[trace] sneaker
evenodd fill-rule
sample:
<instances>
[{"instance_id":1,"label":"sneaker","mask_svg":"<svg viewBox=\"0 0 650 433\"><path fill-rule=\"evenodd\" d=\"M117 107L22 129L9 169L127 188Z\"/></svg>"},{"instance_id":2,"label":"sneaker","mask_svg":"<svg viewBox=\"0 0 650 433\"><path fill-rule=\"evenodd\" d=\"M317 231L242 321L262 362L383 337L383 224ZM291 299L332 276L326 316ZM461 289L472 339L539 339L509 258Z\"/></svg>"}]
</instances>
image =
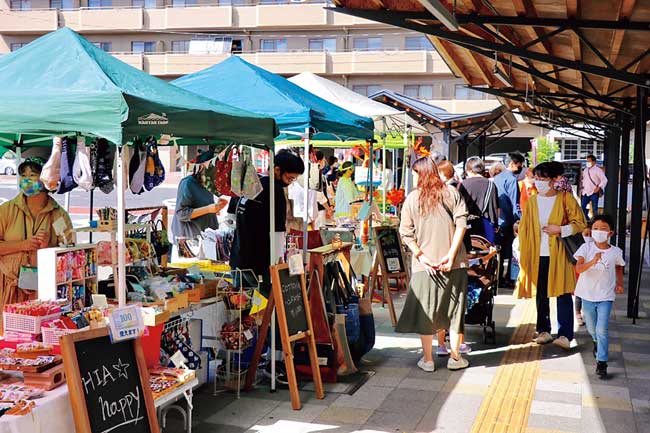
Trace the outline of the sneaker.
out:
<instances>
[{"instance_id":1,"label":"sneaker","mask_svg":"<svg viewBox=\"0 0 650 433\"><path fill-rule=\"evenodd\" d=\"M593 351L592 351L594 359L596 359L597 355L597 342L595 341L593 341Z\"/></svg>"},{"instance_id":2,"label":"sneaker","mask_svg":"<svg viewBox=\"0 0 650 433\"><path fill-rule=\"evenodd\" d=\"M449 355L448 349L447 349L446 345L442 345L437 347L436 354L439 357L445 357Z\"/></svg>"},{"instance_id":3,"label":"sneaker","mask_svg":"<svg viewBox=\"0 0 650 433\"><path fill-rule=\"evenodd\" d=\"M469 367L469 361L462 357L457 358L459 359L455 359L452 357L450 357L447 364L447 368L452 371L464 369L468 367Z\"/></svg>"},{"instance_id":4,"label":"sneaker","mask_svg":"<svg viewBox=\"0 0 650 433\"><path fill-rule=\"evenodd\" d=\"M570 348L570 342L567 337L563 336L559 336L559 337L554 340L553 339L553 344L563 349L564 350L569 350Z\"/></svg>"},{"instance_id":5,"label":"sneaker","mask_svg":"<svg viewBox=\"0 0 650 433\"><path fill-rule=\"evenodd\" d=\"M471 352L472 351L471 347L467 344L466 343L462 343L459 348L459 352L462 354L467 354Z\"/></svg>"},{"instance_id":6,"label":"sneaker","mask_svg":"<svg viewBox=\"0 0 650 433\"><path fill-rule=\"evenodd\" d=\"M579 326L584 326L585 324L582 316L581 313L576 313L575 315L576 321Z\"/></svg>"},{"instance_id":7,"label":"sneaker","mask_svg":"<svg viewBox=\"0 0 650 433\"><path fill-rule=\"evenodd\" d=\"M435 364L433 361L427 362L424 361L424 357L423 357L418 361L417 365L419 368L426 372L434 372L435 370Z\"/></svg>"},{"instance_id":8,"label":"sneaker","mask_svg":"<svg viewBox=\"0 0 650 433\"><path fill-rule=\"evenodd\" d=\"M541 332L535 339L534 341L538 344L547 344L553 341L553 337L547 332Z\"/></svg>"},{"instance_id":9,"label":"sneaker","mask_svg":"<svg viewBox=\"0 0 650 433\"><path fill-rule=\"evenodd\" d=\"M283 385L288 385L288 379L284 363L280 361L276 361L276 365L275 378L277 383ZM269 362L263 371L264 376L270 378L272 377L271 372L271 363Z\"/></svg>"},{"instance_id":10,"label":"sneaker","mask_svg":"<svg viewBox=\"0 0 650 433\"><path fill-rule=\"evenodd\" d=\"M607 362L602 361L598 361L596 367L596 373L599 377L601 379L606 379L607 377Z\"/></svg>"}]
</instances>

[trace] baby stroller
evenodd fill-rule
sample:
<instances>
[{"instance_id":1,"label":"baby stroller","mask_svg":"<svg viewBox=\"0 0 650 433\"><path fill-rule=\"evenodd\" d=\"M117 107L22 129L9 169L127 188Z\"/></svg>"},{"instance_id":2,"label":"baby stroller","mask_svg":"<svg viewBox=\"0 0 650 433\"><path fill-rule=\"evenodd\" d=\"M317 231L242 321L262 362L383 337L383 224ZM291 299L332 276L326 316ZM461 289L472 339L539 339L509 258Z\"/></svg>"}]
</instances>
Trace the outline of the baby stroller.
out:
<instances>
[{"instance_id":1,"label":"baby stroller","mask_svg":"<svg viewBox=\"0 0 650 433\"><path fill-rule=\"evenodd\" d=\"M467 306L465 319L465 323L471 325L478 325L483 327L483 337L484 343L496 344L495 324L493 317L494 298L498 287L498 274L499 264L497 248L484 237L477 235L472 235L472 250L467 254L470 265L468 272Z\"/></svg>"}]
</instances>

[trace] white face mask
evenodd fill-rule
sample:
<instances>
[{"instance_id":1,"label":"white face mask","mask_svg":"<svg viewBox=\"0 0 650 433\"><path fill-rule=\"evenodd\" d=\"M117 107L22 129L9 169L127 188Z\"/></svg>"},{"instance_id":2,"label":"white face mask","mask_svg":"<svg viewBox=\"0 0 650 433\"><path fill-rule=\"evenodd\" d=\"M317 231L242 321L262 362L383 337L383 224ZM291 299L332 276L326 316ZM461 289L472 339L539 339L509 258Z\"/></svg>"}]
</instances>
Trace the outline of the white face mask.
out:
<instances>
[{"instance_id":1,"label":"white face mask","mask_svg":"<svg viewBox=\"0 0 650 433\"><path fill-rule=\"evenodd\" d=\"M543 181L535 180L535 186L537 190L540 195L546 195L551 189L550 183L547 181Z\"/></svg>"},{"instance_id":2,"label":"white face mask","mask_svg":"<svg viewBox=\"0 0 650 433\"><path fill-rule=\"evenodd\" d=\"M593 163L591 162L587 162L586 165L587 168L589 168L593 167Z\"/></svg>"},{"instance_id":3,"label":"white face mask","mask_svg":"<svg viewBox=\"0 0 650 433\"><path fill-rule=\"evenodd\" d=\"M608 242L609 238L609 233L608 231L598 230L592 230L592 236L591 236L595 242L600 243Z\"/></svg>"}]
</instances>

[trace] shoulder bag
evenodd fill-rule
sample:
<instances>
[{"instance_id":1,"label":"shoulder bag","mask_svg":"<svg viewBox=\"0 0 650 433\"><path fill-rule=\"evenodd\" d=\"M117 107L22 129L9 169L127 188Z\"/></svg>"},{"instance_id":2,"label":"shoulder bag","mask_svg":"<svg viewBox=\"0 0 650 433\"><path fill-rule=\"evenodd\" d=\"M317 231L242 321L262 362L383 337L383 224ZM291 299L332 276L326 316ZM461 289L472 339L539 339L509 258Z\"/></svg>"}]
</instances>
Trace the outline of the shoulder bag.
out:
<instances>
[{"instance_id":1,"label":"shoulder bag","mask_svg":"<svg viewBox=\"0 0 650 433\"><path fill-rule=\"evenodd\" d=\"M560 237L564 246L565 251L570 262L575 265L577 261L574 257L574 255L582 244L586 243L581 233L577 233L566 237ZM569 222L568 215L566 207L566 195L567 193L563 193L562 202L563 200L563 217L562 226L567 225Z\"/></svg>"},{"instance_id":2,"label":"shoulder bag","mask_svg":"<svg viewBox=\"0 0 650 433\"><path fill-rule=\"evenodd\" d=\"M590 171L587 167L586 171L591 183L596 187L600 186L592 180L594 179L591 176ZM604 192L601 187L598 193L598 196L601 197L604 195Z\"/></svg>"}]
</instances>

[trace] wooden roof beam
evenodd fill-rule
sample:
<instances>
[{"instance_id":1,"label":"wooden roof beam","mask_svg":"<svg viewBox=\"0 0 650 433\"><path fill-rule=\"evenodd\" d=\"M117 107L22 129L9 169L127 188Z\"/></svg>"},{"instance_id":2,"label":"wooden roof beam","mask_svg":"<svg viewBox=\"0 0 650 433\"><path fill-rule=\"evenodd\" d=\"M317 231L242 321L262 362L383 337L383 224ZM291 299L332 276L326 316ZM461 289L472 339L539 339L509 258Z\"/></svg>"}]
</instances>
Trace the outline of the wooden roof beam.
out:
<instances>
[{"instance_id":1,"label":"wooden roof beam","mask_svg":"<svg viewBox=\"0 0 650 433\"><path fill-rule=\"evenodd\" d=\"M623 30L614 30L611 43L611 50L609 58L610 63L615 66L616 61L620 52L625 33ZM630 18L636 2L636 0L622 0L618 11L617 20L626 19ZM608 94L611 82L611 78L604 78L603 81L602 94Z\"/></svg>"}]
</instances>

